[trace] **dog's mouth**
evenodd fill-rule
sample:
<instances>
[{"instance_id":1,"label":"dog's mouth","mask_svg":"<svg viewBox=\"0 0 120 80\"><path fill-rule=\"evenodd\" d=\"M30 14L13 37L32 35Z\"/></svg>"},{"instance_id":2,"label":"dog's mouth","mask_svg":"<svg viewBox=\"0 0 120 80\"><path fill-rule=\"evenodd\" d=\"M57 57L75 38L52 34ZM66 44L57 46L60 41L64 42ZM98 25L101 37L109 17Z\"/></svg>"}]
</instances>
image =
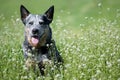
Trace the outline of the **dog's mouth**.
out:
<instances>
[{"instance_id":1,"label":"dog's mouth","mask_svg":"<svg viewBox=\"0 0 120 80\"><path fill-rule=\"evenodd\" d=\"M44 38L44 32L41 36L39 35L32 35L30 41L31 45L35 47L39 46L44 43L40 43Z\"/></svg>"},{"instance_id":2,"label":"dog's mouth","mask_svg":"<svg viewBox=\"0 0 120 80\"><path fill-rule=\"evenodd\" d=\"M39 37L37 36L32 36L31 41L33 45L37 45L39 42Z\"/></svg>"}]
</instances>

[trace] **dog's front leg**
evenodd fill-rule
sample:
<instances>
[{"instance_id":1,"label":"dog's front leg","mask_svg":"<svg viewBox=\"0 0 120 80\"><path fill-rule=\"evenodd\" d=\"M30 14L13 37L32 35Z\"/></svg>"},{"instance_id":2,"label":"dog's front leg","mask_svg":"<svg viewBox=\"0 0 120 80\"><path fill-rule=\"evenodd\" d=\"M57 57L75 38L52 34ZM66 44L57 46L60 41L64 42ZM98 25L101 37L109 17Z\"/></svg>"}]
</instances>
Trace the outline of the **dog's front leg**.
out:
<instances>
[{"instance_id":1,"label":"dog's front leg","mask_svg":"<svg viewBox=\"0 0 120 80\"><path fill-rule=\"evenodd\" d=\"M42 75L46 75L48 70L47 69L52 66L52 62L47 56L47 54L42 54L40 57L40 62L38 64L41 74Z\"/></svg>"},{"instance_id":2,"label":"dog's front leg","mask_svg":"<svg viewBox=\"0 0 120 80\"><path fill-rule=\"evenodd\" d=\"M32 52L30 48L27 47L29 46L23 45L23 49L25 61L25 67L26 65L27 69L31 69L35 70L36 62L33 58Z\"/></svg>"}]
</instances>

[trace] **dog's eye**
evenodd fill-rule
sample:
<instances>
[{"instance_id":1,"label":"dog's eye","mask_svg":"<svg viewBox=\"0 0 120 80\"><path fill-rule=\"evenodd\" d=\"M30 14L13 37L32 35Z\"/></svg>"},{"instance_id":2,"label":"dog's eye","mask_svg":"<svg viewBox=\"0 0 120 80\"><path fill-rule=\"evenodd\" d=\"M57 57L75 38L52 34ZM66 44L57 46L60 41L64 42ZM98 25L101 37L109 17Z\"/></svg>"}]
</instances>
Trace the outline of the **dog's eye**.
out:
<instances>
[{"instance_id":1,"label":"dog's eye","mask_svg":"<svg viewBox=\"0 0 120 80\"><path fill-rule=\"evenodd\" d=\"M33 22L29 22L30 25L33 25Z\"/></svg>"},{"instance_id":2,"label":"dog's eye","mask_svg":"<svg viewBox=\"0 0 120 80\"><path fill-rule=\"evenodd\" d=\"M40 25L44 25L44 22L39 22Z\"/></svg>"}]
</instances>

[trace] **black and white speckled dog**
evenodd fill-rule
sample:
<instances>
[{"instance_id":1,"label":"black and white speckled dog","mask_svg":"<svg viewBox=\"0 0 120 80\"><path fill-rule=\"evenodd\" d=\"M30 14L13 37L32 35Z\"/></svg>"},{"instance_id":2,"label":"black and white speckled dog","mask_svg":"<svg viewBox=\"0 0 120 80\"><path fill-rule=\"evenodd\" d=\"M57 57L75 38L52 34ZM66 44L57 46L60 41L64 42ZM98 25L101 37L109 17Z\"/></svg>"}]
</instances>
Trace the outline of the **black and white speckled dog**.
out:
<instances>
[{"instance_id":1,"label":"black and white speckled dog","mask_svg":"<svg viewBox=\"0 0 120 80\"><path fill-rule=\"evenodd\" d=\"M54 6L52 6L42 15L36 15L32 14L22 5L21 4L20 11L21 15L21 19L23 23L25 26L25 40L23 44L23 50L25 58L25 63L27 67L28 68L32 67L35 68L37 63L38 68L39 67L41 74L42 75L44 75L44 71L46 63L49 64L51 64L53 62L55 64L64 62L63 61L63 60L58 51L55 45L55 43L52 39L52 31L50 27L51 26L49 26L53 19L54 11Z\"/></svg>"}]
</instances>

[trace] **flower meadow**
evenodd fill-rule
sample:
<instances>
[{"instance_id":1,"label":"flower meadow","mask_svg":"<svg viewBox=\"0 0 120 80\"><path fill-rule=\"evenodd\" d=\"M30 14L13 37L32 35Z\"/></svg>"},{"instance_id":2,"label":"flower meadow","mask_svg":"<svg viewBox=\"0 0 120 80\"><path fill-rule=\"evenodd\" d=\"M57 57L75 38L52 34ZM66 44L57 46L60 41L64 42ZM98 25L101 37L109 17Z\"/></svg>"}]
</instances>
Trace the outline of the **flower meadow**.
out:
<instances>
[{"instance_id":1,"label":"flower meadow","mask_svg":"<svg viewBox=\"0 0 120 80\"><path fill-rule=\"evenodd\" d=\"M5 18L3 14L0 17L1 22L0 37L0 80L52 80L50 79L59 80L120 80L120 29L118 20L111 21L107 19L103 18L99 19L89 18L86 19L92 24L87 26L83 25L81 26L78 31L76 31L65 28L65 26L70 26L69 23L67 25L66 22L62 22L62 19L60 18L55 19L51 26L52 28L53 34L53 38L56 42L58 49L60 52L64 60L64 67L60 67L60 72L56 70L54 66L53 65L53 70L52 72L49 70L46 76L38 76L32 71L27 72L24 63L24 59L21 45L24 39L24 28L19 18L16 19L13 15L8 23L5 22ZM59 27L55 27L58 26L59 24Z\"/></svg>"},{"instance_id":2,"label":"flower meadow","mask_svg":"<svg viewBox=\"0 0 120 80\"><path fill-rule=\"evenodd\" d=\"M84 22L80 22L78 18L82 18L77 16L78 15L76 9L72 10L74 11L69 12L69 10L61 10L56 14L55 18L52 23L51 26L53 34L53 38L55 41L58 49L64 61L64 66L60 66L59 70L56 69L56 66L52 66L52 68L46 68L46 72L47 72L45 76L39 76L31 70L27 70L24 64L24 56L22 50L22 44L24 40L24 26L18 15L18 13L16 13L8 19L5 15L1 14L0 15L0 80L120 80L120 9L117 9L109 8L106 1L106 6L105 6L101 3L95 3L87 4L82 10L87 10L88 7L92 7L96 5L99 12L96 12L97 16L93 15L95 17L88 17L91 16L90 12L87 17L83 17L81 21L83 21ZM75 4L79 5L77 2L72 4L75 6ZM81 10L81 15L84 14L84 11L82 12ZM36 72L39 73L38 69ZM103 8L101 7L105 7L106 8L101 9ZM108 14L111 13L114 12L113 14ZM58 4L57 1L56 4ZM78 8L77 5L76 8ZM65 2L60 2L63 3ZM113 9L114 11L111 10Z\"/></svg>"}]
</instances>

